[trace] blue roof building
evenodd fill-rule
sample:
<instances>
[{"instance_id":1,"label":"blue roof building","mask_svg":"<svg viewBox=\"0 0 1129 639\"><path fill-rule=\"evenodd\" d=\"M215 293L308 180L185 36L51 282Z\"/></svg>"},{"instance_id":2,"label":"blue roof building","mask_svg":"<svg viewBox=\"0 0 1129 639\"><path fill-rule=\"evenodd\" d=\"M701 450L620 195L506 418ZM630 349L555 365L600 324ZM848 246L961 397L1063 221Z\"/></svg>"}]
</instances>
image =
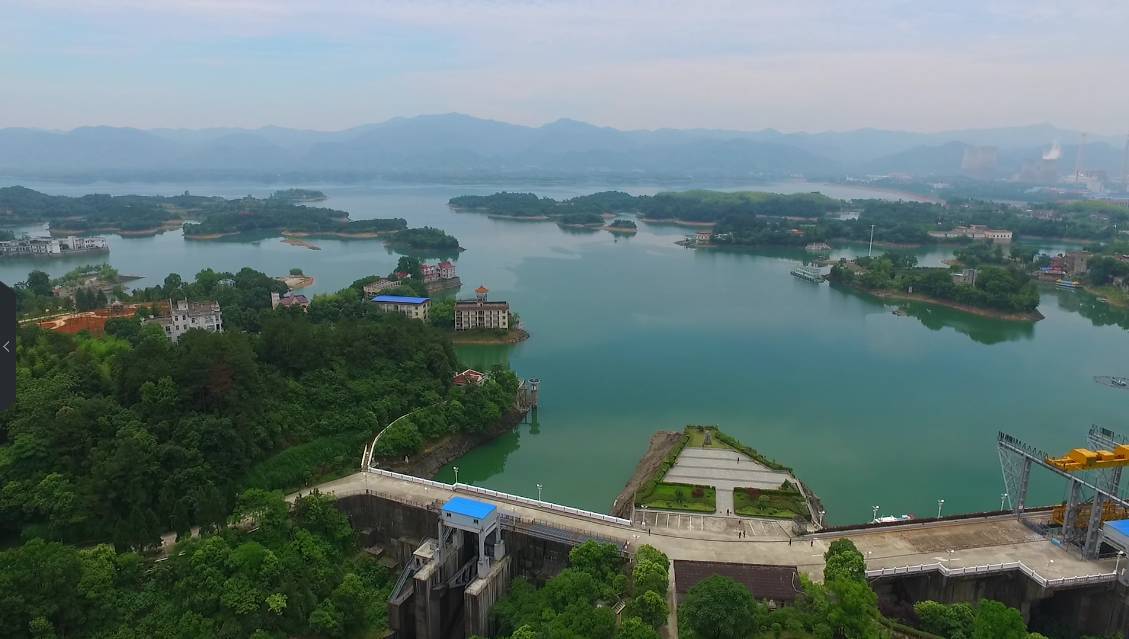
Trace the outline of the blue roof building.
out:
<instances>
[{"instance_id":1,"label":"blue roof building","mask_svg":"<svg viewBox=\"0 0 1129 639\"><path fill-rule=\"evenodd\" d=\"M400 313L412 319L428 320L431 302L430 298L389 295L378 295L370 299L380 310Z\"/></svg>"},{"instance_id":2,"label":"blue roof building","mask_svg":"<svg viewBox=\"0 0 1129 639\"><path fill-rule=\"evenodd\" d=\"M483 520L488 518L490 514L496 511L496 507L491 504L462 497L455 497L446 502L442 508L443 512L469 517L473 519Z\"/></svg>"}]
</instances>

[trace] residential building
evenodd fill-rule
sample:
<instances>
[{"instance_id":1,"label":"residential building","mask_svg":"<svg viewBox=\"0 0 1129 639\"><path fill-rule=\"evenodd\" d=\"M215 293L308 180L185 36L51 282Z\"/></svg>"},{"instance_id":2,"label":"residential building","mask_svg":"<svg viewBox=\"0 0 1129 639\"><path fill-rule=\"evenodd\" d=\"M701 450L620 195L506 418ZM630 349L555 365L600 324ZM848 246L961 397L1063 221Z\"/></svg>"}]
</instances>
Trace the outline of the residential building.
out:
<instances>
[{"instance_id":1,"label":"residential building","mask_svg":"<svg viewBox=\"0 0 1129 639\"><path fill-rule=\"evenodd\" d=\"M392 288L396 288L400 284L396 281L388 278L381 277L374 281L364 285L363 290L366 298L370 298Z\"/></svg>"},{"instance_id":2,"label":"residential building","mask_svg":"<svg viewBox=\"0 0 1129 639\"><path fill-rule=\"evenodd\" d=\"M400 313L412 319L428 320L431 303L430 298L387 295L377 295L370 300L382 311Z\"/></svg>"},{"instance_id":3,"label":"residential building","mask_svg":"<svg viewBox=\"0 0 1129 639\"><path fill-rule=\"evenodd\" d=\"M510 308L508 303L504 301L488 301L488 289L483 286L476 288L476 298L472 300L457 300L454 307L454 327L456 331L462 331L482 328L508 330L510 319Z\"/></svg>"},{"instance_id":4,"label":"residential building","mask_svg":"<svg viewBox=\"0 0 1129 639\"><path fill-rule=\"evenodd\" d=\"M108 250L108 243L103 237L82 237L72 236L58 239L49 237L30 237L26 236L8 241L0 241L0 256L60 256L71 253L99 252Z\"/></svg>"},{"instance_id":5,"label":"residential building","mask_svg":"<svg viewBox=\"0 0 1129 639\"><path fill-rule=\"evenodd\" d=\"M1088 261L1092 255L1087 251L1076 251L1064 253L1063 260L1065 271L1071 275L1080 275L1085 274L1088 270Z\"/></svg>"},{"instance_id":6,"label":"residential building","mask_svg":"<svg viewBox=\"0 0 1129 639\"><path fill-rule=\"evenodd\" d=\"M991 229L983 225L972 225L968 226L958 226L950 230L942 231L929 231L929 236L940 239L955 239L966 238L976 240L989 240L1003 242L1010 242L1013 237L1013 232L1009 230Z\"/></svg>"},{"instance_id":7,"label":"residential building","mask_svg":"<svg viewBox=\"0 0 1129 639\"><path fill-rule=\"evenodd\" d=\"M305 295L288 293L281 296L276 292L271 292L271 299L272 309L277 309L278 307L289 308L300 307L304 312L307 311L310 303L308 299Z\"/></svg>"},{"instance_id":8,"label":"residential building","mask_svg":"<svg viewBox=\"0 0 1129 639\"><path fill-rule=\"evenodd\" d=\"M168 306L167 314L148 319L145 323L154 323L161 326L169 340L176 343L183 334L193 329L198 329L213 332L222 332L223 328L220 305L216 301L191 302L184 300L178 300Z\"/></svg>"},{"instance_id":9,"label":"residential building","mask_svg":"<svg viewBox=\"0 0 1129 639\"><path fill-rule=\"evenodd\" d=\"M708 244L712 239L713 235L712 231L697 231L695 235L695 239L696 243L703 244Z\"/></svg>"},{"instance_id":10,"label":"residential building","mask_svg":"<svg viewBox=\"0 0 1129 639\"><path fill-rule=\"evenodd\" d=\"M977 269L973 268L966 268L961 271L952 274L954 284L974 285L977 275Z\"/></svg>"},{"instance_id":11,"label":"residential building","mask_svg":"<svg viewBox=\"0 0 1129 639\"><path fill-rule=\"evenodd\" d=\"M425 263L420 266L423 279L425 283L429 283L456 278L456 273L455 266L449 261L446 260L434 265Z\"/></svg>"}]
</instances>

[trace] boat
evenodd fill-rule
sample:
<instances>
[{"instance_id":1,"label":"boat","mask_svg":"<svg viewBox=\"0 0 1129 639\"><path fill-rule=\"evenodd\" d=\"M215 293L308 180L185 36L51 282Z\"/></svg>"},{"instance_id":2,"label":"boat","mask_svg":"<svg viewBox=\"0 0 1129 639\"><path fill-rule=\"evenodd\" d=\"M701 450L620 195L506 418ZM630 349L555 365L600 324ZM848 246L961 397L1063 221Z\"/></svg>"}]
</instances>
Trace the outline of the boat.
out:
<instances>
[{"instance_id":1,"label":"boat","mask_svg":"<svg viewBox=\"0 0 1129 639\"><path fill-rule=\"evenodd\" d=\"M1112 388L1127 390L1129 390L1129 378L1120 376L1095 376L1094 381L1099 384Z\"/></svg>"},{"instance_id":2,"label":"boat","mask_svg":"<svg viewBox=\"0 0 1129 639\"><path fill-rule=\"evenodd\" d=\"M824 281L824 276L817 267L810 265L802 265L795 268L790 271L791 275L809 281L817 283Z\"/></svg>"},{"instance_id":3,"label":"boat","mask_svg":"<svg viewBox=\"0 0 1129 639\"><path fill-rule=\"evenodd\" d=\"M1057 279L1055 282L1056 287L1071 290L1078 289L1082 288L1082 283L1074 280L1064 279Z\"/></svg>"},{"instance_id":4,"label":"boat","mask_svg":"<svg viewBox=\"0 0 1129 639\"><path fill-rule=\"evenodd\" d=\"M874 518L871 522L872 524L885 523L894 523L911 521L915 518L907 513L899 516L883 516Z\"/></svg>"},{"instance_id":5,"label":"boat","mask_svg":"<svg viewBox=\"0 0 1129 639\"><path fill-rule=\"evenodd\" d=\"M805 246L805 251L812 253L829 253L833 250L831 246L824 242L813 242L815 243L810 243Z\"/></svg>"}]
</instances>

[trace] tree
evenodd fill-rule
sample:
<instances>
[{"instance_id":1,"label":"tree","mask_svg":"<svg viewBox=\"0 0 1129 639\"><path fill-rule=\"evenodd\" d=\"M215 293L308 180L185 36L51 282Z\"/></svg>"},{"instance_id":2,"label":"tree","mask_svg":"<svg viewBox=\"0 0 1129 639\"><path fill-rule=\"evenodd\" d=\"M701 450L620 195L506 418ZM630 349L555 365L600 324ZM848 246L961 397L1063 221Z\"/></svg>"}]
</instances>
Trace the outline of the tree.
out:
<instances>
[{"instance_id":1,"label":"tree","mask_svg":"<svg viewBox=\"0 0 1129 639\"><path fill-rule=\"evenodd\" d=\"M865 580L855 580L840 578L829 581L826 585L832 604L828 616L827 621L836 632L836 636L846 639L870 639L879 637L877 596Z\"/></svg>"},{"instance_id":2,"label":"tree","mask_svg":"<svg viewBox=\"0 0 1129 639\"><path fill-rule=\"evenodd\" d=\"M865 581L865 561L863 556L849 539L840 539L831 543L825 555L824 581L829 582L839 579L844 579L854 581Z\"/></svg>"},{"instance_id":3,"label":"tree","mask_svg":"<svg viewBox=\"0 0 1129 639\"><path fill-rule=\"evenodd\" d=\"M920 620L921 628L929 632L943 636L949 639L971 639L975 617L974 609L966 603L948 605L932 601L922 601L914 604L914 611Z\"/></svg>"},{"instance_id":4,"label":"tree","mask_svg":"<svg viewBox=\"0 0 1129 639\"><path fill-rule=\"evenodd\" d=\"M982 600L977 607L972 635L972 639L1027 639L1026 625L1019 611L994 600Z\"/></svg>"},{"instance_id":5,"label":"tree","mask_svg":"<svg viewBox=\"0 0 1129 639\"><path fill-rule=\"evenodd\" d=\"M642 593L650 590L665 597L669 584L668 565L651 559L637 559L632 574L632 579L635 593Z\"/></svg>"},{"instance_id":6,"label":"tree","mask_svg":"<svg viewBox=\"0 0 1129 639\"><path fill-rule=\"evenodd\" d=\"M598 580L609 580L614 574L619 572L623 564L623 558L618 547L613 544L604 544L590 540L570 550L569 555L569 562L571 567L586 573Z\"/></svg>"},{"instance_id":7,"label":"tree","mask_svg":"<svg viewBox=\"0 0 1129 639\"><path fill-rule=\"evenodd\" d=\"M658 639L659 635L653 627L638 617L628 617L622 623L616 635L616 639Z\"/></svg>"},{"instance_id":8,"label":"tree","mask_svg":"<svg viewBox=\"0 0 1129 639\"><path fill-rule=\"evenodd\" d=\"M678 612L680 622L685 623L698 639L742 639L759 630L756 625L755 603L751 595L745 587L733 580L722 576L713 576L697 584L690 589Z\"/></svg>"},{"instance_id":9,"label":"tree","mask_svg":"<svg viewBox=\"0 0 1129 639\"><path fill-rule=\"evenodd\" d=\"M665 624L669 613L665 598L658 593L648 590L635 598L629 606L631 615L640 618L652 627L657 628Z\"/></svg>"},{"instance_id":10,"label":"tree","mask_svg":"<svg viewBox=\"0 0 1129 639\"><path fill-rule=\"evenodd\" d=\"M47 297L52 295L53 291L48 274L42 271L34 270L29 273L25 284L28 291L37 296Z\"/></svg>"}]
</instances>

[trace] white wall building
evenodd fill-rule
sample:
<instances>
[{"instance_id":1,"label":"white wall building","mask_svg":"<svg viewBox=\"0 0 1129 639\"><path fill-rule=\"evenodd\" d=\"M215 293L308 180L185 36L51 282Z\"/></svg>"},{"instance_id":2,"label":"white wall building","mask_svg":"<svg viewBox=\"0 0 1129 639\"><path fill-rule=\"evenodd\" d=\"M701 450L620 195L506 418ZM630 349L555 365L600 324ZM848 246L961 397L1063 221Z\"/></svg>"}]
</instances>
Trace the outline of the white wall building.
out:
<instances>
[{"instance_id":1,"label":"white wall building","mask_svg":"<svg viewBox=\"0 0 1129 639\"><path fill-rule=\"evenodd\" d=\"M190 302L186 300L177 300L170 305L169 315L156 317L148 319L145 323L156 323L162 327L167 338L174 343L186 332L193 329L199 329L211 332L223 332L221 306L215 301L195 302Z\"/></svg>"}]
</instances>

